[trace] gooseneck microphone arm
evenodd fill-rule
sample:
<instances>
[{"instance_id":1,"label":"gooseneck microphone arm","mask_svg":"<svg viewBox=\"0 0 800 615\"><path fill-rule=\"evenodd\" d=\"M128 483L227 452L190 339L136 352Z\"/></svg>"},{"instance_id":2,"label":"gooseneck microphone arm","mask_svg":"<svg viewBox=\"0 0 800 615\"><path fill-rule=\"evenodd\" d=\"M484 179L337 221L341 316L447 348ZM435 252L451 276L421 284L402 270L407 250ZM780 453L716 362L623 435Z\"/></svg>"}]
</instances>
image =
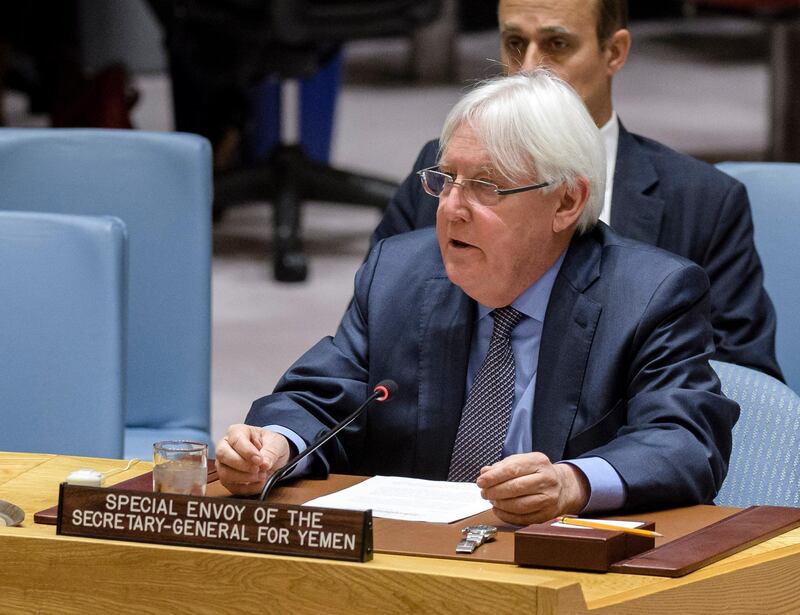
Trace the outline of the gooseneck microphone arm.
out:
<instances>
[{"instance_id":1,"label":"gooseneck microphone arm","mask_svg":"<svg viewBox=\"0 0 800 615\"><path fill-rule=\"evenodd\" d=\"M373 401L385 402L397 392L397 384L391 380L383 380L375 386L371 395L351 414L329 431L320 436L304 450L292 458L283 466L271 475L262 489L259 500L264 501L275 484L291 471L301 461L314 452L358 418Z\"/></svg>"}]
</instances>

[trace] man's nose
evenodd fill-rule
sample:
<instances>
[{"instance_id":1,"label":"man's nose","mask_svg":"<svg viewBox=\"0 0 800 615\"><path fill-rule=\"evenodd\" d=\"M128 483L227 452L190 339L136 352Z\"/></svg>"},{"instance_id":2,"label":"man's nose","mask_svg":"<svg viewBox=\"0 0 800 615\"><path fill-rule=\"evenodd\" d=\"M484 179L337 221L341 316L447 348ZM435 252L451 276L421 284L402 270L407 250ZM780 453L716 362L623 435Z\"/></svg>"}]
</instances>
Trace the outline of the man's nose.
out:
<instances>
[{"instance_id":1,"label":"man's nose","mask_svg":"<svg viewBox=\"0 0 800 615\"><path fill-rule=\"evenodd\" d=\"M530 42L522 49L521 49L512 57L508 63L507 71L511 74L514 74L525 71L530 71L542 67L546 60L545 56L534 42Z\"/></svg>"},{"instance_id":2,"label":"man's nose","mask_svg":"<svg viewBox=\"0 0 800 615\"><path fill-rule=\"evenodd\" d=\"M447 216L454 218L456 217L463 218L468 216L469 207L464 196L464 187L459 183L453 183L439 198L439 206Z\"/></svg>"},{"instance_id":3,"label":"man's nose","mask_svg":"<svg viewBox=\"0 0 800 615\"><path fill-rule=\"evenodd\" d=\"M539 68L545 64L545 57L538 45L530 42L526 47L523 55L521 59L520 68L521 71L530 71Z\"/></svg>"}]
</instances>

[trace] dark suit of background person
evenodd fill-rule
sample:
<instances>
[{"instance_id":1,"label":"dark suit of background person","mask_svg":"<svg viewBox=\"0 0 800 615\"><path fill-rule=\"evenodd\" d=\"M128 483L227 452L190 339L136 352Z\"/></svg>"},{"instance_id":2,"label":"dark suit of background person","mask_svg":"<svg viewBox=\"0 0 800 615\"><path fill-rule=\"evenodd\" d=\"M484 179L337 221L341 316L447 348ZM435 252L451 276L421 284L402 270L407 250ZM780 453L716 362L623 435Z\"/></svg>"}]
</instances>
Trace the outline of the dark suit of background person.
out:
<instances>
[{"instance_id":1,"label":"dark suit of background person","mask_svg":"<svg viewBox=\"0 0 800 615\"><path fill-rule=\"evenodd\" d=\"M720 395L719 382L706 361L714 349L708 320L708 281L700 268L686 260L618 236L600 222L595 229L573 239L555 283L544 320L533 414L533 448L554 460L596 455L611 463L627 485L626 509L663 507L711 501L725 476L731 445L731 429L738 416L738 405ZM355 295L334 338L324 338L290 368L271 395L255 401L245 423L256 426L281 424L310 442L324 428L330 427L359 405L378 381L391 376L400 386L393 403L371 409L343 436L323 450L313 470L366 475L397 475L445 480L465 398L465 378L476 303L447 278L432 228L380 241L356 277Z\"/></svg>"},{"instance_id":2,"label":"dark suit of background person","mask_svg":"<svg viewBox=\"0 0 800 615\"><path fill-rule=\"evenodd\" d=\"M628 132L620 123L611 208L611 226L622 235L659 247L692 260L704 268L711 282L710 300L716 359L748 366L783 379L775 355L776 316L763 284L763 274L754 243L749 201L744 186L712 166L676 152L659 143ZM501 55L508 72L528 70L544 63L572 85L583 98L598 127L606 123L612 113L611 78L624 65L631 39L625 27L626 2L619 0L598 0L620 15L599 27L592 0L500 0ZM413 171L397 191L374 233L372 243L389 236L434 224L437 201L423 192ZM545 48L559 34L548 31L547 26L557 26L574 38L566 41L578 49L574 54ZM437 164L437 141L426 143L414 166L414 171ZM592 48L604 27L608 36L620 36L613 53Z\"/></svg>"}]
</instances>

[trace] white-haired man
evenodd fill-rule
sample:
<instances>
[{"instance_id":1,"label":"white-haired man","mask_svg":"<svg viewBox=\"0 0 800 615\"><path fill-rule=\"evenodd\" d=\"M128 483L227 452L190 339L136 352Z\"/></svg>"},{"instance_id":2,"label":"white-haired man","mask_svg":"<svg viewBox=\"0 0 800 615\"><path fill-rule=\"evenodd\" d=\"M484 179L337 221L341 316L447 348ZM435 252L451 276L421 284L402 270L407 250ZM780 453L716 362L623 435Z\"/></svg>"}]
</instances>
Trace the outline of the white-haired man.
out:
<instances>
[{"instance_id":1,"label":"white-haired man","mask_svg":"<svg viewBox=\"0 0 800 615\"><path fill-rule=\"evenodd\" d=\"M718 381L707 360L713 350L706 275L697 264L616 235L598 219L602 206L605 160L601 136L578 96L562 81L543 71L489 81L465 96L450 113L443 130L440 164L419 172L423 187L440 200L435 228L399 235L379 242L357 275L354 298L335 336L323 339L289 369L272 395L255 401L245 423L231 426L216 450L221 482L235 493L257 493L270 473L359 404L378 381L391 376L400 388L392 405L366 414L357 425L312 455L305 471L397 475L476 482L500 518L516 525L542 521L559 514L711 502L725 475L738 406L721 395Z\"/></svg>"},{"instance_id":2,"label":"white-haired man","mask_svg":"<svg viewBox=\"0 0 800 615\"><path fill-rule=\"evenodd\" d=\"M510 74L546 66L577 90L602 134L607 153L607 179L601 218L620 234L659 247L692 260L704 268L710 280L710 308L715 347L714 358L755 368L782 380L775 354L776 319L774 309L763 287L763 273L754 243L749 201L743 185L712 166L679 153L659 143L627 131L615 113L612 96L612 79L624 67L632 42L627 26L627 0L498 0L501 62ZM431 141L422 148L412 172L395 194L373 235L373 242L395 234L435 224L436 202L420 188L415 171L435 164L439 154L439 142Z\"/></svg>"}]
</instances>

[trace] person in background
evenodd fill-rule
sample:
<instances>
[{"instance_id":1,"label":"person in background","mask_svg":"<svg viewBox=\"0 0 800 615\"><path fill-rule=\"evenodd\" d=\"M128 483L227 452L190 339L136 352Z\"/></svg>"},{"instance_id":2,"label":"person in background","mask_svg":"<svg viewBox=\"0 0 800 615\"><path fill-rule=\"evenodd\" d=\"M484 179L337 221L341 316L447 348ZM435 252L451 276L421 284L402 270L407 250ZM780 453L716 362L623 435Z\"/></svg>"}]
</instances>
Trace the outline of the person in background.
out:
<instances>
[{"instance_id":1,"label":"person in background","mask_svg":"<svg viewBox=\"0 0 800 615\"><path fill-rule=\"evenodd\" d=\"M506 71L511 74L545 65L572 85L582 97L603 138L606 151L606 185L600 218L621 234L686 257L704 268L711 282L711 320L714 333L715 359L754 368L783 380L775 353L776 315L764 287L761 264L755 248L749 200L744 186L714 167L674 151L657 142L628 132L615 112L612 95L613 77L623 68L632 44L627 25L627 3L623 0L500 0L498 7L501 60ZM423 147L408 178L402 183L373 234L372 244L385 237L435 224L437 200L425 193L417 180L416 171L436 164L441 144L434 140Z\"/></svg>"},{"instance_id":2,"label":"person in background","mask_svg":"<svg viewBox=\"0 0 800 615\"><path fill-rule=\"evenodd\" d=\"M268 477L316 438L352 412L380 380L391 377L400 385L391 405L363 414L353 425L303 461L293 475L340 473L394 475L477 483L499 518L514 525L540 522L561 514L660 508L711 502L725 477L738 405L721 394L720 384L708 361L714 350L709 314L709 285L704 271L689 260L623 237L600 221L606 172L603 139L579 96L563 81L543 70L490 80L465 96L448 115L442 134L442 160L418 173L417 182L437 201L436 226L380 240L356 275L355 294L335 336L322 339L289 368L271 395L255 401L244 423L231 426L216 448L221 483L235 494L258 494Z\"/></svg>"}]
</instances>

